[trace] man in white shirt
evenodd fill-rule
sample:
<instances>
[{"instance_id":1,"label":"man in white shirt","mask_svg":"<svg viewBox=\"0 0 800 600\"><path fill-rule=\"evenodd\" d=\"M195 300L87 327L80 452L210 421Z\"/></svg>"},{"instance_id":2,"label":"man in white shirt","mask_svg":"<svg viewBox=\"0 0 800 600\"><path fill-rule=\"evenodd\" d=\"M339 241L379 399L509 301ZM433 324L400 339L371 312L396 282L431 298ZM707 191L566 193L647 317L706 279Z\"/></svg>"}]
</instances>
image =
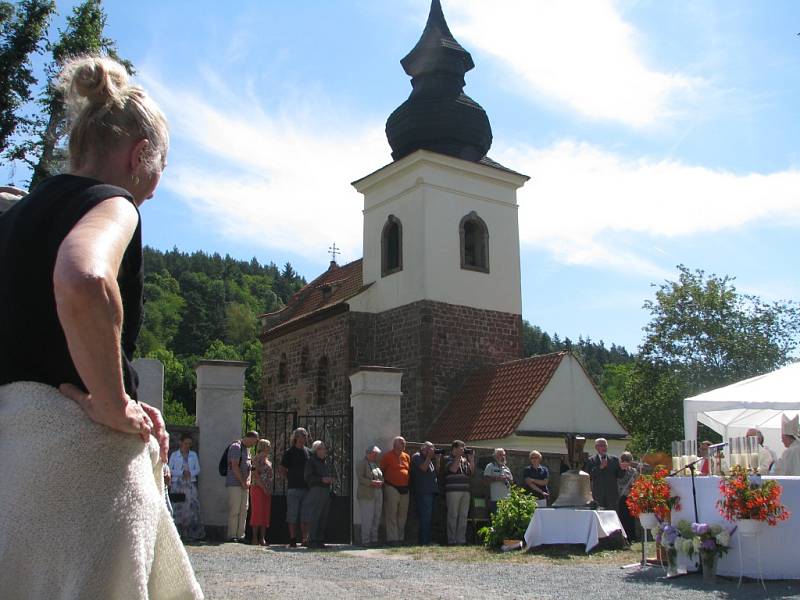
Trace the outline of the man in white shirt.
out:
<instances>
[{"instance_id":1,"label":"man in white shirt","mask_svg":"<svg viewBox=\"0 0 800 600\"><path fill-rule=\"evenodd\" d=\"M497 448L494 452L494 462L490 462L485 468L483 476L489 482L490 498L488 505L489 513L492 514L496 511L498 501L508 496L510 492L510 486L513 481L513 475L506 464L506 451L502 448Z\"/></svg>"},{"instance_id":2,"label":"man in white shirt","mask_svg":"<svg viewBox=\"0 0 800 600\"><path fill-rule=\"evenodd\" d=\"M756 428L747 429L746 437L756 437L758 441L759 454L758 471L759 475L766 475L770 473L770 469L776 458L775 453L770 449L764 446L764 438L762 432Z\"/></svg>"},{"instance_id":3,"label":"man in white shirt","mask_svg":"<svg viewBox=\"0 0 800 600\"><path fill-rule=\"evenodd\" d=\"M800 476L800 444L798 427L799 415L790 420L784 415L782 415L782 441L786 449L781 457L778 461L775 471L775 475Z\"/></svg>"}]
</instances>

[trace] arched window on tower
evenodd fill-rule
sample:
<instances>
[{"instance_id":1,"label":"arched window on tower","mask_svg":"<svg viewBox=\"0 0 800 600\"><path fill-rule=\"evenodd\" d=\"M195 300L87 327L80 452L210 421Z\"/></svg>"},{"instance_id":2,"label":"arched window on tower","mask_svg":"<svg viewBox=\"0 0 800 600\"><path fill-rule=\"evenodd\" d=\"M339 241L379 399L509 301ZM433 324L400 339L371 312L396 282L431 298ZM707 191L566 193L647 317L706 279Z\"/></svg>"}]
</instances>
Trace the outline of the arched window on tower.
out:
<instances>
[{"instance_id":1,"label":"arched window on tower","mask_svg":"<svg viewBox=\"0 0 800 600\"><path fill-rule=\"evenodd\" d=\"M381 237L381 270L382 278L402 270L402 223L393 215L389 215L383 229Z\"/></svg>"},{"instance_id":2,"label":"arched window on tower","mask_svg":"<svg viewBox=\"0 0 800 600\"><path fill-rule=\"evenodd\" d=\"M287 383L288 375L287 370L288 372L287 358L285 353L282 353L280 359L278 371L278 383L283 384Z\"/></svg>"},{"instance_id":3,"label":"arched window on tower","mask_svg":"<svg viewBox=\"0 0 800 600\"><path fill-rule=\"evenodd\" d=\"M489 233L485 222L474 211L462 218L459 226L461 255L461 269L474 270L489 273Z\"/></svg>"},{"instance_id":4,"label":"arched window on tower","mask_svg":"<svg viewBox=\"0 0 800 600\"><path fill-rule=\"evenodd\" d=\"M316 404L319 406L325 405L327 401L329 382L328 363L328 359L326 356L322 356L318 361L316 388Z\"/></svg>"}]
</instances>

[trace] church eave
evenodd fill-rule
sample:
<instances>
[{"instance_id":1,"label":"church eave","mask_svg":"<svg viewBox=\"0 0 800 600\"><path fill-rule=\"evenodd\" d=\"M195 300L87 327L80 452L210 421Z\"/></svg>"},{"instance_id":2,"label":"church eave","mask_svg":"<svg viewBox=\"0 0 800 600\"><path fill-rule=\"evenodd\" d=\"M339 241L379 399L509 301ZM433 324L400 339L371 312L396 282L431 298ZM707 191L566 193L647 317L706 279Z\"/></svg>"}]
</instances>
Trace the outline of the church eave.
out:
<instances>
[{"instance_id":1,"label":"church eave","mask_svg":"<svg viewBox=\"0 0 800 600\"><path fill-rule=\"evenodd\" d=\"M316 311L306 314L299 318L285 322L259 335L259 340L263 343L274 340L314 324L349 311L349 304L346 302L342 302L322 308Z\"/></svg>"}]
</instances>

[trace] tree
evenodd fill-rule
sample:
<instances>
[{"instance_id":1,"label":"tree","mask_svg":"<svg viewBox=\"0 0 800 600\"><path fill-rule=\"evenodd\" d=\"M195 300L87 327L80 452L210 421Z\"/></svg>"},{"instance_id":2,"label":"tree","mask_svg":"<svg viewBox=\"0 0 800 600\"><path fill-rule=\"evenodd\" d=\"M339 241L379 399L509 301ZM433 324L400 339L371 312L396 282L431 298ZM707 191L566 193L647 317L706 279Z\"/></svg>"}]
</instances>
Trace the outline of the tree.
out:
<instances>
[{"instance_id":1,"label":"tree","mask_svg":"<svg viewBox=\"0 0 800 600\"><path fill-rule=\"evenodd\" d=\"M0 151L6 150L10 139L17 131L18 127L30 122L27 117L20 114L20 109L33 98L31 88L38 83L32 72L30 57L34 52L39 52L41 42L45 38L50 18L55 9L55 2L51 0L24 0L15 8L10 2L0 2Z\"/></svg>"},{"instance_id":2,"label":"tree","mask_svg":"<svg viewBox=\"0 0 800 600\"><path fill-rule=\"evenodd\" d=\"M795 303L783 301L768 303L753 295L739 294L734 285L735 279L729 276L706 275L702 270L691 271L683 265L678 265L679 277L677 282L668 281L658 286L654 300L645 301L644 308L650 311L651 321L644 329L646 336L639 355L643 360L668 367L679 373L693 394L768 372L791 361L791 353L797 346L800 333L800 311Z\"/></svg>"},{"instance_id":3,"label":"tree","mask_svg":"<svg viewBox=\"0 0 800 600\"><path fill-rule=\"evenodd\" d=\"M769 372L791 361L800 333L800 316L796 304L787 301L765 302L758 297L737 293L733 277L710 275L678 265L678 281L667 281L658 286L654 300L645 301L644 307L650 311L651 320L644 330L646 334L637 362L627 372L624 384L615 381L619 395L616 401L621 419L633 434L633 451L662 450L667 451L672 440L683 438L682 402L684 398L747 378Z\"/></svg>"},{"instance_id":4,"label":"tree","mask_svg":"<svg viewBox=\"0 0 800 600\"><path fill-rule=\"evenodd\" d=\"M144 285L144 296L146 300L144 322L137 342L142 354L147 354L157 349L170 347L181 323L186 303L181 294L179 283L165 269L160 272L148 273Z\"/></svg>"},{"instance_id":5,"label":"tree","mask_svg":"<svg viewBox=\"0 0 800 600\"><path fill-rule=\"evenodd\" d=\"M132 62L119 58L114 40L103 35L107 17L102 6L102 0L86 0L74 8L71 16L67 18L67 26L56 43L49 47L52 53L53 59L47 70L49 82L40 101L45 110L46 122L41 123L35 140L28 143L20 152L34 169L30 188L34 188L41 180L60 171L66 161L66 155L59 145L65 133L66 119L66 108L63 94L57 80L61 68L68 59L87 54L99 54L104 53L122 63L130 74L134 73Z\"/></svg>"}]
</instances>

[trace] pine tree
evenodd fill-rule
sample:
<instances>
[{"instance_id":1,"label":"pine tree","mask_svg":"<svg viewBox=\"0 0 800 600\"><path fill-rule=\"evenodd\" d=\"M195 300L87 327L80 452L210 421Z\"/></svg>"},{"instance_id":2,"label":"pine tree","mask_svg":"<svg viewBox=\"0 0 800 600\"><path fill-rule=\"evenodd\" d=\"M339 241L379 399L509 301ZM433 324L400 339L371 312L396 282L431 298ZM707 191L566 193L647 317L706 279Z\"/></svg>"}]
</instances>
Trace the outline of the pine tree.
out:
<instances>
[{"instance_id":1,"label":"pine tree","mask_svg":"<svg viewBox=\"0 0 800 600\"><path fill-rule=\"evenodd\" d=\"M55 9L55 2L51 0L24 0L15 8L10 2L0 2L0 151L6 151L10 139L17 131L19 126L28 123L27 118L20 114L20 109L33 98L31 88L38 83L32 72L30 58L31 54L40 51L40 45L46 34L50 18ZM8 157L13 159L9 153Z\"/></svg>"}]
</instances>

